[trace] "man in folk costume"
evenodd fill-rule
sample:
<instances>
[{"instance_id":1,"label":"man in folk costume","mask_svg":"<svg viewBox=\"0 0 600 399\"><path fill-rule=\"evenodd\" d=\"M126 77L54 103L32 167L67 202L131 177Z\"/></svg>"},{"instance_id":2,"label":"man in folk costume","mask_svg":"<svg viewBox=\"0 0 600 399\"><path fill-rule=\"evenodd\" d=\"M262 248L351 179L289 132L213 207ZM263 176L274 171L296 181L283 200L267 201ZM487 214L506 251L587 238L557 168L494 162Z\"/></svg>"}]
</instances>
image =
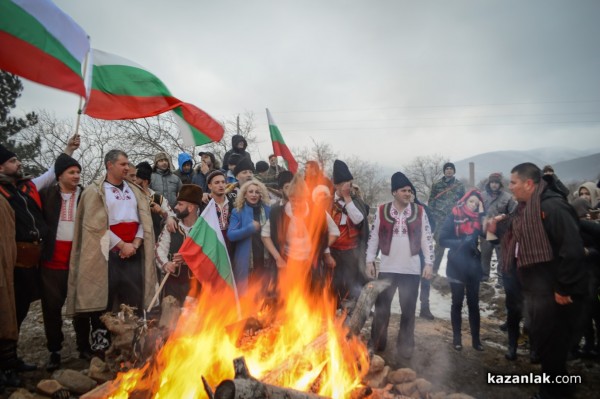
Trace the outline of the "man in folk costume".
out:
<instances>
[{"instance_id":1,"label":"man in folk costume","mask_svg":"<svg viewBox=\"0 0 600 399\"><path fill-rule=\"evenodd\" d=\"M392 284L378 296L375 305L375 312L371 334L371 341L376 351L384 351L387 343L387 331L391 310L391 303L397 289L402 313L396 347L399 355L405 358L411 358L414 350L415 313L421 275L428 280L433 276L433 239L427 215L423 206L411 201L415 191L414 186L402 172L396 172L391 179L391 189L394 200L378 207L369 239L367 253L367 274L374 278L376 273L374 263L378 250L381 250L381 261L378 279L388 279ZM425 265L422 272L419 252L423 254Z\"/></svg>"},{"instance_id":2,"label":"man in folk costume","mask_svg":"<svg viewBox=\"0 0 600 399\"><path fill-rule=\"evenodd\" d=\"M439 235L441 227L455 205L465 195L465 189L463 184L455 177L456 169L454 163L448 162L443 165L444 176L432 186L428 202L428 206L434 219L431 224L435 226L434 235L435 243L435 249L433 269L434 275L438 272L443 255L444 257L445 248L439 244ZM422 295L420 316L433 321L434 317L430 312L429 303L429 295ZM429 294L428 289L422 293Z\"/></svg>"},{"instance_id":3,"label":"man in folk costume","mask_svg":"<svg viewBox=\"0 0 600 399\"><path fill-rule=\"evenodd\" d=\"M233 196L226 194L226 176L221 170L215 170L208 174L206 179L208 187L210 191L210 197L214 200L220 229L223 235L230 258L233 257L233 246L227 236L227 232L231 215L234 205L235 199Z\"/></svg>"},{"instance_id":4,"label":"man in folk costume","mask_svg":"<svg viewBox=\"0 0 600 399\"><path fill-rule=\"evenodd\" d=\"M17 367L17 342L19 333L17 323L13 279L14 271L17 255L17 250L15 236L15 212L3 195L0 195L0 228L3 234L0 234L0 313L2 316L2 323L0 323L0 394L3 394L5 386L19 386L21 382L15 371Z\"/></svg>"},{"instance_id":5,"label":"man in folk costume","mask_svg":"<svg viewBox=\"0 0 600 399\"><path fill-rule=\"evenodd\" d=\"M515 268L522 288L528 313L530 317L530 336L541 363L541 371L550 376L552 382L556 376L567 375L566 361L582 306L582 302L587 292L586 270L583 266L584 250L576 214L550 176L542 178L542 171L533 163L522 163L512 169L509 187L518 203L517 209L508 217L499 216L492 220L488 229L494 232L496 221L498 225L497 235L501 236L502 266L505 272ZM556 384L542 384L536 398L564 398L569 396L569 386Z\"/></svg>"},{"instance_id":6,"label":"man in folk costume","mask_svg":"<svg viewBox=\"0 0 600 399\"><path fill-rule=\"evenodd\" d=\"M170 275L166 282L162 293L163 297L170 295L176 298L182 307L194 278L188 266L178 252L183 242L198 219L200 210L202 206L202 190L199 186L192 184L184 184L181 189L177 198L177 203L174 210L178 220L177 230L171 234L164 228L159 237L156 247L156 265L165 273L169 273Z\"/></svg>"},{"instance_id":7,"label":"man in folk costume","mask_svg":"<svg viewBox=\"0 0 600 399\"><path fill-rule=\"evenodd\" d=\"M42 214L42 206L38 191L53 184L56 177L53 167L42 175L36 178L24 175L21 162L17 158L16 154L0 144L0 195L4 197L14 210L16 235L17 257L14 267L13 283L16 311L17 325L19 329L29 310L30 303L39 298L39 272L38 268L42 249L42 239L46 236L48 228ZM63 153L70 155L78 148L80 143L79 136L73 136L69 140ZM21 359L17 359L16 371L28 371L35 370L37 366L24 363ZM16 359L16 340L12 349Z\"/></svg>"},{"instance_id":8,"label":"man in folk costume","mask_svg":"<svg viewBox=\"0 0 600 399\"><path fill-rule=\"evenodd\" d=\"M128 156L121 150L111 150L105 155L104 162L107 171L106 175L94 182L84 190L78 207L70 265L67 304L67 314L71 315L92 312L96 321L92 335L92 349L98 351L105 350L108 346L108 338L107 331L99 326L97 318L101 312L113 310L122 303L136 308L139 315L150 302L154 294L157 282L156 269L154 265L154 237L148 201L140 187L125 182L128 171Z\"/></svg>"},{"instance_id":9,"label":"man in folk costume","mask_svg":"<svg viewBox=\"0 0 600 399\"><path fill-rule=\"evenodd\" d=\"M367 219L369 208L354 192L352 188L353 177L345 163L335 159L333 167L333 180L335 191L331 215L340 231L340 237L330 246L331 254L336 264L333 274L333 290L338 298L338 307L342 300L357 300L366 279L364 275L365 252L367 244L369 228Z\"/></svg>"},{"instance_id":10,"label":"man in folk costume","mask_svg":"<svg viewBox=\"0 0 600 399\"><path fill-rule=\"evenodd\" d=\"M48 227L48 232L43 241L41 257L40 277L41 299L44 328L50 357L46 367L49 372L58 369L61 364L61 357L60 353L64 337L62 330L63 323L62 314L62 308L66 300L68 283L69 265L73 239L76 212L83 188L80 184L81 165L73 158L65 154L61 154L57 159L54 167L57 183L40 191L44 219ZM73 319L73 325L75 330L77 347L80 354L80 358L91 359L91 349L89 340L90 326L89 318L78 316Z\"/></svg>"}]
</instances>

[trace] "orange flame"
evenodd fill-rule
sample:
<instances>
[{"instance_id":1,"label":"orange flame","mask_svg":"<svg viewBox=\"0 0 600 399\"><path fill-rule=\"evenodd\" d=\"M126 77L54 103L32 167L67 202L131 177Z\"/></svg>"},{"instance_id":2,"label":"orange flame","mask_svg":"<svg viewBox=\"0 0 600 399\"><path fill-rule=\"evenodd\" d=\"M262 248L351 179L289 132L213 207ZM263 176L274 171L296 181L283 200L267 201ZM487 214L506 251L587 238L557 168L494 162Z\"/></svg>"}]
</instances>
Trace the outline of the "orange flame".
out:
<instances>
[{"instance_id":1,"label":"orange flame","mask_svg":"<svg viewBox=\"0 0 600 399\"><path fill-rule=\"evenodd\" d=\"M135 369L119 375L115 381L117 388L110 398L126 398L134 391L150 391L153 398L208 398L200 378L204 377L213 389L223 380L234 378L233 359L243 356L252 376L267 383L335 398L348 398L352 390L359 386L368 369L368 355L365 345L356 337L347 337L348 331L343 325L343 320L335 316L336 306L328 287L316 293L310 286L310 265L305 262L288 262L286 268L279 270L278 282L279 302L271 308L264 308L262 286L251 284L246 294L240 299L243 314L266 322L267 326L250 336L244 332L245 324L238 320L235 303L229 293L211 291L211 287L203 287L195 303L185 308L174 332L153 360L140 369ZM313 207L306 223L315 249L320 234L309 226L317 226L325 212L323 208Z\"/></svg>"}]
</instances>

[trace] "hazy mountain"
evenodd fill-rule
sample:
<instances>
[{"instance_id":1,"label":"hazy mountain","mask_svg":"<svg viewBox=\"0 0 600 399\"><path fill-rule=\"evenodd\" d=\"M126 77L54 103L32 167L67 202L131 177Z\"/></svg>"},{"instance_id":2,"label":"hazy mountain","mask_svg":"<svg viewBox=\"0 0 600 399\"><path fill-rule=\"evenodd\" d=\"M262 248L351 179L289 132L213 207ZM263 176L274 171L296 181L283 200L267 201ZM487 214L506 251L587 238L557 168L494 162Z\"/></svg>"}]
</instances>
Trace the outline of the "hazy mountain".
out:
<instances>
[{"instance_id":1,"label":"hazy mountain","mask_svg":"<svg viewBox=\"0 0 600 399\"><path fill-rule=\"evenodd\" d=\"M490 173L501 172L504 176L508 176L512 167L523 162L532 162L541 167L548 164L552 165L557 175L565 181L595 180L600 172L600 153L598 149L590 150L577 150L554 147L523 151L497 151L480 154L455 162L458 178L469 178L469 162L475 162L475 181L477 182L488 177Z\"/></svg>"}]
</instances>

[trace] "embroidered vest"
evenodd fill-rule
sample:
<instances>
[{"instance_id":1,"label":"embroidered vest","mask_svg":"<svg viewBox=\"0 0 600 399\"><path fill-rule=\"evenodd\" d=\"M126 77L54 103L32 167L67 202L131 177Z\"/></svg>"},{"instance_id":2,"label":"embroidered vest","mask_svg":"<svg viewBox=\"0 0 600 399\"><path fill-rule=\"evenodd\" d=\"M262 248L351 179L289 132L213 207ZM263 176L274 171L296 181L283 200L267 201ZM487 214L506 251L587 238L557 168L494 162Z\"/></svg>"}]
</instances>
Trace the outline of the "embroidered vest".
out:
<instances>
[{"instance_id":1,"label":"embroidered vest","mask_svg":"<svg viewBox=\"0 0 600 399\"><path fill-rule=\"evenodd\" d=\"M345 209L341 208L337 202L335 202L332 211L332 218L340 231L340 235L331 247L332 248L340 250L347 250L356 248L359 244L361 230L359 226L355 225L347 215L346 220L346 225L341 225L342 214L346 212ZM364 221L360 223L364 223Z\"/></svg>"},{"instance_id":2,"label":"embroidered vest","mask_svg":"<svg viewBox=\"0 0 600 399\"><path fill-rule=\"evenodd\" d=\"M179 269L179 273L177 273L168 278L169 280L180 284L184 283L188 283L190 278L193 276L189 268L186 264L182 264ZM169 255L177 253L183 243L185 236L179 228L175 232L171 233L171 237L169 251Z\"/></svg>"},{"instance_id":3,"label":"embroidered vest","mask_svg":"<svg viewBox=\"0 0 600 399\"><path fill-rule=\"evenodd\" d=\"M383 255L389 256L393 234L393 227L396 222L395 218L391 215L392 202L379 206L379 246ZM422 220L423 214L423 207L414 203L411 203L411 216L406 220L410 247L412 256L418 255L421 249Z\"/></svg>"}]
</instances>

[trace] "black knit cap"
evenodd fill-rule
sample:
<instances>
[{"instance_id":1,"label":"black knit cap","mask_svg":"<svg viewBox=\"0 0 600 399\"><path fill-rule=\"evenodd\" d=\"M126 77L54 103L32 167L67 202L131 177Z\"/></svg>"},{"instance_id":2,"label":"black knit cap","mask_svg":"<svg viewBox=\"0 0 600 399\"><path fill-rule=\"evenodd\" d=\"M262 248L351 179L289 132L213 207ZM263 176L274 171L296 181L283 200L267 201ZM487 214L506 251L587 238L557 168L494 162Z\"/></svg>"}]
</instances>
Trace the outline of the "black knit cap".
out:
<instances>
[{"instance_id":1,"label":"black knit cap","mask_svg":"<svg viewBox=\"0 0 600 399\"><path fill-rule=\"evenodd\" d=\"M177 201L184 201L192 203L201 206L202 202L203 192L200 186L193 184L183 184L177 197Z\"/></svg>"},{"instance_id":2,"label":"black knit cap","mask_svg":"<svg viewBox=\"0 0 600 399\"><path fill-rule=\"evenodd\" d=\"M261 160L256 163L256 169L257 173L259 173L266 172L269 168L269 164L266 162Z\"/></svg>"},{"instance_id":3,"label":"black knit cap","mask_svg":"<svg viewBox=\"0 0 600 399\"><path fill-rule=\"evenodd\" d=\"M333 167L333 184L337 184L353 180L353 177L349 170L348 166L344 162L339 160L335 160Z\"/></svg>"},{"instance_id":4,"label":"black knit cap","mask_svg":"<svg viewBox=\"0 0 600 399\"><path fill-rule=\"evenodd\" d=\"M232 153L229 157L228 159L228 163L231 165L236 165L242 160L242 156L241 155L236 153Z\"/></svg>"},{"instance_id":5,"label":"black knit cap","mask_svg":"<svg viewBox=\"0 0 600 399\"><path fill-rule=\"evenodd\" d=\"M444 172L447 168L452 168L456 173L456 168L454 164L452 162L448 162L444 164L443 168Z\"/></svg>"},{"instance_id":6,"label":"black knit cap","mask_svg":"<svg viewBox=\"0 0 600 399\"><path fill-rule=\"evenodd\" d=\"M221 176L226 177L226 175L220 170L212 170L206 177L206 185L211 184L212 179L217 176Z\"/></svg>"},{"instance_id":7,"label":"black knit cap","mask_svg":"<svg viewBox=\"0 0 600 399\"><path fill-rule=\"evenodd\" d=\"M74 166L78 167L78 168L81 173L81 166L78 161L73 158L65 153L61 153L57 158L55 162L55 176L58 181L59 176L63 173L69 168Z\"/></svg>"},{"instance_id":8,"label":"black knit cap","mask_svg":"<svg viewBox=\"0 0 600 399\"><path fill-rule=\"evenodd\" d=\"M252 161L246 157L244 157L235 167L233 171L234 176L236 176L241 172L247 170L251 170L254 174L255 168L254 170L254 165Z\"/></svg>"},{"instance_id":9,"label":"black knit cap","mask_svg":"<svg viewBox=\"0 0 600 399\"><path fill-rule=\"evenodd\" d=\"M399 189L409 186L413 192L413 193L417 193L416 192L415 188L410 180L401 172L397 172L392 175L391 180L391 191L393 192Z\"/></svg>"},{"instance_id":10,"label":"black knit cap","mask_svg":"<svg viewBox=\"0 0 600 399\"><path fill-rule=\"evenodd\" d=\"M285 170L285 171L280 172L277 178L278 186L282 190L284 185L291 182L294 176L294 174L290 171Z\"/></svg>"},{"instance_id":11,"label":"black knit cap","mask_svg":"<svg viewBox=\"0 0 600 399\"><path fill-rule=\"evenodd\" d=\"M151 181L152 169L151 165L148 162L144 161L136 165L136 177L137 177L143 180Z\"/></svg>"},{"instance_id":12,"label":"black knit cap","mask_svg":"<svg viewBox=\"0 0 600 399\"><path fill-rule=\"evenodd\" d=\"M7 149L4 145L0 144L0 165L3 164L10 159L17 156L15 153Z\"/></svg>"}]
</instances>

